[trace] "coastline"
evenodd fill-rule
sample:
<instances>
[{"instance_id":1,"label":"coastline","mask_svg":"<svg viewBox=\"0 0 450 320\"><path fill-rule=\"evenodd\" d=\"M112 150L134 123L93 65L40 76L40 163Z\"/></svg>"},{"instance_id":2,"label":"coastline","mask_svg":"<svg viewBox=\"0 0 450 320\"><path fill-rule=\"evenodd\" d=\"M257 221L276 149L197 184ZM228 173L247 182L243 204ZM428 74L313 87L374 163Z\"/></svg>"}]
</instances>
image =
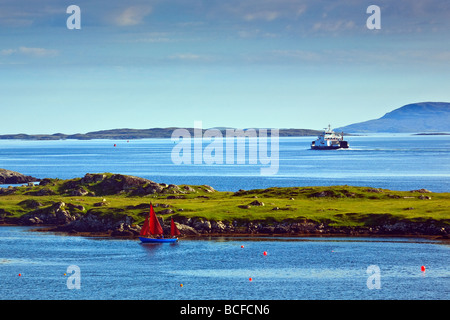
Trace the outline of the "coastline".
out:
<instances>
[{"instance_id":1,"label":"coastline","mask_svg":"<svg viewBox=\"0 0 450 320\"><path fill-rule=\"evenodd\" d=\"M19 187L0 188L0 225L35 226L41 231L55 232L73 235L119 239L137 239L143 222L148 213L151 202L166 234L170 228L170 221L172 217L183 237L191 239L210 237L326 237L334 236L355 237L419 237L450 239L450 216L447 209L450 198L450 193L434 193L425 189L401 191L367 187L341 186L319 187L277 187L231 192L217 191L206 185L168 185L133 176L107 173L97 174L87 174L81 178L65 180L44 178L38 185L30 184Z\"/></svg>"},{"instance_id":2,"label":"coastline","mask_svg":"<svg viewBox=\"0 0 450 320\"><path fill-rule=\"evenodd\" d=\"M285 233L261 233L239 232L206 232L194 234L183 234L179 236L179 240L201 240L217 238L241 238L253 240L260 238L266 240L269 238L280 238L277 240L300 240L303 238L368 238L421 238L431 240L450 242L450 238L449 234L432 234L412 232L375 232L368 230L363 230L368 228L349 229L347 228L339 230L342 232L336 232L336 228L324 228L319 232ZM138 241L138 234L118 234L114 235L114 231L95 232L81 231L63 231L60 226L54 226L48 225L32 229L33 232L45 232L52 233L64 236L74 236L115 240L134 240ZM0 224L0 227L5 226L22 226L17 224Z\"/></svg>"}]
</instances>

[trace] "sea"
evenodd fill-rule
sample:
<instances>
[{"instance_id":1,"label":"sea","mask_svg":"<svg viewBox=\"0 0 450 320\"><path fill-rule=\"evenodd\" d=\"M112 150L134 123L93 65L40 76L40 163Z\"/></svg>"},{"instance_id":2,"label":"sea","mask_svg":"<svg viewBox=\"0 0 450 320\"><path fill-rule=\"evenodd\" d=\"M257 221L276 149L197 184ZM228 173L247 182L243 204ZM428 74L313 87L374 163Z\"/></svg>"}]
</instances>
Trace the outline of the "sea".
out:
<instances>
[{"instance_id":1,"label":"sea","mask_svg":"<svg viewBox=\"0 0 450 320\"><path fill-rule=\"evenodd\" d=\"M209 300L448 300L450 296L450 242L421 238L364 237L263 237L259 238L235 237L217 237L197 239L183 239L173 244L142 244L138 241L64 235L50 232L36 232L33 227L0 226L0 300L157 300L201 301ZM273 187L350 185L397 190L427 189L433 192L450 192L450 136L397 135L349 136L350 149L341 150L310 150L309 146L314 137L283 137L279 139L278 153L268 145L268 154L279 157L275 174L262 174L262 169L270 166L266 158L247 150L245 162L228 164L218 148L215 163L174 163L173 151L180 145L170 139L120 140L76 140L42 141L0 140L0 167L39 178L56 178L65 179L81 177L88 173L108 172L133 175L168 184L209 185L219 191L235 191ZM211 142L203 141L202 149L206 149Z\"/></svg>"}]
</instances>

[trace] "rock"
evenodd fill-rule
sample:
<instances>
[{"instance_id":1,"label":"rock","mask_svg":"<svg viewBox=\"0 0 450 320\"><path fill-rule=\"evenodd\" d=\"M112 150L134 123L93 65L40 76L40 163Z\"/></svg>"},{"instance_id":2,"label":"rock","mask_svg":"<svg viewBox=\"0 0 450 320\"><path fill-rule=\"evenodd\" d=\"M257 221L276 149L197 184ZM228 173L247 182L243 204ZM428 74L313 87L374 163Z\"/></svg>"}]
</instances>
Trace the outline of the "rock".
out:
<instances>
[{"instance_id":1,"label":"rock","mask_svg":"<svg viewBox=\"0 0 450 320\"><path fill-rule=\"evenodd\" d=\"M426 193L432 193L432 192L426 189L422 189L424 188L416 190L412 190L409 192L413 192Z\"/></svg>"},{"instance_id":2,"label":"rock","mask_svg":"<svg viewBox=\"0 0 450 320\"><path fill-rule=\"evenodd\" d=\"M371 188L369 188L365 190L366 192L377 193L383 193L383 190L381 189Z\"/></svg>"},{"instance_id":3,"label":"rock","mask_svg":"<svg viewBox=\"0 0 450 320\"><path fill-rule=\"evenodd\" d=\"M19 205L25 208L31 209L35 209L43 206L43 204L33 199L29 199L22 201L17 205Z\"/></svg>"},{"instance_id":4,"label":"rock","mask_svg":"<svg viewBox=\"0 0 450 320\"><path fill-rule=\"evenodd\" d=\"M173 214L175 211L171 209L165 209L156 213L162 215L169 214Z\"/></svg>"},{"instance_id":5,"label":"rock","mask_svg":"<svg viewBox=\"0 0 450 320\"><path fill-rule=\"evenodd\" d=\"M322 191L320 192L313 193L308 197L332 197L334 196L334 192L330 191Z\"/></svg>"},{"instance_id":6,"label":"rock","mask_svg":"<svg viewBox=\"0 0 450 320\"><path fill-rule=\"evenodd\" d=\"M429 196L420 195L418 198L422 200L431 200L431 197Z\"/></svg>"},{"instance_id":7,"label":"rock","mask_svg":"<svg viewBox=\"0 0 450 320\"><path fill-rule=\"evenodd\" d=\"M66 209L66 204L63 202L56 202L50 206L37 209L31 212L26 214L19 219L26 224L34 224L39 223L53 225L60 225L68 223L75 220L77 217L77 215L73 215L68 211Z\"/></svg>"},{"instance_id":8,"label":"rock","mask_svg":"<svg viewBox=\"0 0 450 320\"><path fill-rule=\"evenodd\" d=\"M182 235L199 235L199 233L197 230L190 226L176 222L176 225L178 229Z\"/></svg>"},{"instance_id":9,"label":"rock","mask_svg":"<svg viewBox=\"0 0 450 320\"><path fill-rule=\"evenodd\" d=\"M0 169L0 184L19 184L31 182L36 182L41 180L30 176L27 176L17 172L9 170L4 169Z\"/></svg>"},{"instance_id":10,"label":"rock","mask_svg":"<svg viewBox=\"0 0 450 320\"><path fill-rule=\"evenodd\" d=\"M70 211L76 210L81 211L85 211L85 208L81 205L75 205L70 203L66 205L68 206L66 207L68 207Z\"/></svg>"},{"instance_id":11,"label":"rock","mask_svg":"<svg viewBox=\"0 0 450 320\"><path fill-rule=\"evenodd\" d=\"M133 176L117 174L114 174L109 177L105 178L100 182L96 186L96 194L103 195L113 194L117 194L125 192L130 192L139 188L155 182L142 178ZM87 180L90 181L91 177ZM94 179L94 177L91 178Z\"/></svg>"},{"instance_id":12,"label":"rock","mask_svg":"<svg viewBox=\"0 0 450 320\"><path fill-rule=\"evenodd\" d=\"M43 188L38 191L34 193L37 196L43 196L53 195L57 194L53 191L47 188Z\"/></svg>"},{"instance_id":13,"label":"rock","mask_svg":"<svg viewBox=\"0 0 450 320\"><path fill-rule=\"evenodd\" d=\"M54 185L54 181L52 179L48 178L45 178L41 180L39 184L39 186Z\"/></svg>"},{"instance_id":14,"label":"rock","mask_svg":"<svg viewBox=\"0 0 450 320\"><path fill-rule=\"evenodd\" d=\"M171 183L168 187L163 189L163 193L170 193L174 194L178 193L182 193L182 190L176 185L172 184Z\"/></svg>"},{"instance_id":15,"label":"rock","mask_svg":"<svg viewBox=\"0 0 450 320\"><path fill-rule=\"evenodd\" d=\"M83 184L87 184L96 183L104 180L107 176L103 174L91 174L87 173L81 180L80 183Z\"/></svg>"},{"instance_id":16,"label":"rock","mask_svg":"<svg viewBox=\"0 0 450 320\"><path fill-rule=\"evenodd\" d=\"M202 185L204 191L211 193L216 192L216 191L213 187L206 185Z\"/></svg>"},{"instance_id":17,"label":"rock","mask_svg":"<svg viewBox=\"0 0 450 320\"><path fill-rule=\"evenodd\" d=\"M195 192L197 191L193 188L187 185L183 186L183 189L188 192Z\"/></svg>"},{"instance_id":18,"label":"rock","mask_svg":"<svg viewBox=\"0 0 450 320\"><path fill-rule=\"evenodd\" d=\"M182 195L178 195L174 196L176 195L172 195L170 196L169 196L165 199L186 199L186 196Z\"/></svg>"},{"instance_id":19,"label":"rock","mask_svg":"<svg viewBox=\"0 0 450 320\"><path fill-rule=\"evenodd\" d=\"M77 188L79 189L71 190L73 191L69 194L72 196L83 196L88 195L89 192L83 188Z\"/></svg>"},{"instance_id":20,"label":"rock","mask_svg":"<svg viewBox=\"0 0 450 320\"><path fill-rule=\"evenodd\" d=\"M96 203L94 203L93 206L97 207L108 206L109 204L108 202L104 201Z\"/></svg>"},{"instance_id":21,"label":"rock","mask_svg":"<svg viewBox=\"0 0 450 320\"><path fill-rule=\"evenodd\" d=\"M145 190L145 193L148 194L161 193L163 191L164 187L162 185L152 182L154 183L149 183L144 190Z\"/></svg>"},{"instance_id":22,"label":"rock","mask_svg":"<svg viewBox=\"0 0 450 320\"><path fill-rule=\"evenodd\" d=\"M249 204L249 205L256 206L264 206L264 203L260 201L256 200L254 200L254 201Z\"/></svg>"}]
</instances>

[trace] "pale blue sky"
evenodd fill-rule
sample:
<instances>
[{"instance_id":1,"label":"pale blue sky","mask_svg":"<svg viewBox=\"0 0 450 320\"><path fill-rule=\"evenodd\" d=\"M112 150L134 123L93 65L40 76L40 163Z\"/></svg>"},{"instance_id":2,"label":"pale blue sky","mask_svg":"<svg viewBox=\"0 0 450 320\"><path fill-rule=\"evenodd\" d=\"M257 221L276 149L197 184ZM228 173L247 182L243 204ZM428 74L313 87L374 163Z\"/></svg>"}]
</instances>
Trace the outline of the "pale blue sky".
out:
<instances>
[{"instance_id":1,"label":"pale blue sky","mask_svg":"<svg viewBox=\"0 0 450 320\"><path fill-rule=\"evenodd\" d=\"M330 123L335 127L379 117L385 113L409 103L427 101L450 101L450 2L434 0L421 1L401 0L394 1L240 0L93 1L29 0L0 0L0 106L3 119L0 134L15 133L75 133L117 128L142 128L179 126L192 127L195 120L202 121L205 128L217 126L321 129ZM366 29L367 6L375 4L381 7L381 30ZM66 7L76 3L81 9L81 30L68 30Z\"/></svg>"}]
</instances>

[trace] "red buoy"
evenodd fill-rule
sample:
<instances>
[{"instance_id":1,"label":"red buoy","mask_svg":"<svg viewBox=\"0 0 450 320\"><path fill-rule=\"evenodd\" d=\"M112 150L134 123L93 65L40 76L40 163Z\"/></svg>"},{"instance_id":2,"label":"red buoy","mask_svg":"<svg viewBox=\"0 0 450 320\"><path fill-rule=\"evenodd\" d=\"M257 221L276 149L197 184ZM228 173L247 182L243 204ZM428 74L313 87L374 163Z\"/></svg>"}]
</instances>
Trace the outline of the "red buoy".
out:
<instances>
[{"instance_id":1,"label":"red buoy","mask_svg":"<svg viewBox=\"0 0 450 320\"><path fill-rule=\"evenodd\" d=\"M264 251L263 254L265 256L267 256L267 251Z\"/></svg>"},{"instance_id":2,"label":"red buoy","mask_svg":"<svg viewBox=\"0 0 450 320\"><path fill-rule=\"evenodd\" d=\"M250 276L249 281L252 281L252 278Z\"/></svg>"},{"instance_id":3,"label":"red buoy","mask_svg":"<svg viewBox=\"0 0 450 320\"><path fill-rule=\"evenodd\" d=\"M241 248L244 248L243 244L242 246L241 244Z\"/></svg>"},{"instance_id":4,"label":"red buoy","mask_svg":"<svg viewBox=\"0 0 450 320\"><path fill-rule=\"evenodd\" d=\"M425 265L424 267L422 264L421 269L421 271L424 272L426 271Z\"/></svg>"}]
</instances>

